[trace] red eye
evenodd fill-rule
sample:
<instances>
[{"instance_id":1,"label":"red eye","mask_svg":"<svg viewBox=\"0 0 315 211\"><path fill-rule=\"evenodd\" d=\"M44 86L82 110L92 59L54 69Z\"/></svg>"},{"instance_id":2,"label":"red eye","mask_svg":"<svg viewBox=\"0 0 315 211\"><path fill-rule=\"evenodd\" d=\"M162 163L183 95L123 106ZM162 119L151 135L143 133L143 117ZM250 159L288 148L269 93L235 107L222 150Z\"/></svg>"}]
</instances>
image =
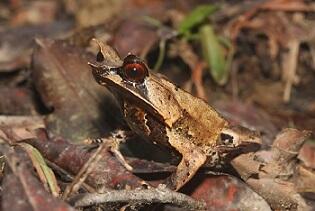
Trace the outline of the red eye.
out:
<instances>
[{"instance_id":1,"label":"red eye","mask_svg":"<svg viewBox=\"0 0 315 211\"><path fill-rule=\"evenodd\" d=\"M122 69L123 73L122 76L124 79L124 80L137 83L142 83L144 80L147 75L148 77L148 70L146 66L141 60L141 59L134 55L128 55L124 60L123 68Z\"/></svg>"}]
</instances>

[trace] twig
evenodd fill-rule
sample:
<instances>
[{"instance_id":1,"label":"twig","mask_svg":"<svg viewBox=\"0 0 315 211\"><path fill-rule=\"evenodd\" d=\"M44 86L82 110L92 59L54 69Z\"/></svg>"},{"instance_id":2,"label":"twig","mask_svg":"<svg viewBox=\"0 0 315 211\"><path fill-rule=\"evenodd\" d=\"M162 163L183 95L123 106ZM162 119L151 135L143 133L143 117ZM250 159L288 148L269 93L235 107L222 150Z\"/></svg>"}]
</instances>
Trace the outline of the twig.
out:
<instances>
[{"instance_id":1,"label":"twig","mask_svg":"<svg viewBox=\"0 0 315 211\"><path fill-rule=\"evenodd\" d=\"M300 42L297 40L293 40L288 43L289 50L288 55L284 58L287 58L283 61L284 63L283 68L283 72L285 83L285 85L283 97L284 102L289 102L290 100L291 91L292 87L293 84L297 83L298 79L296 72L297 64L299 49Z\"/></svg>"},{"instance_id":2,"label":"twig","mask_svg":"<svg viewBox=\"0 0 315 211\"><path fill-rule=\"evenodd\" d=\"M1 126L14 127L19 127L36 128L45 128L45 125L41 116L14 116L4 115L0 115L0 124Z\"/></svg>"},{"instance_id":3,"label":"twig","mask_svg":"<svg viewBox=\"0 0 315 211\"><path fill-rule=\"evenodd\" d=\"M53 169L53 170L59 174L59 176L60 176L65 179L68 180L72 181L75 178L66 171L54 163L46 159L45 160L45 161L49 167ZM91 186L85 183L83 183L82 186L86 191L91 192L96 192L96 190Z\"/></svg>"},{"instance_id":4,"label":"twig","mask_svg":"<svg viewBox=\"0 0 315 211\"><path fill-rule=\"evenodd\" d=\"M128 203L143 203L147 204L154 203L171 203L180 207L191 210L205 210L205 203L197 201L190 197L184 194L172 191L164 187L159 187L156 189L134 190L112 190L105 193L85 193L82 197L71 200L75 207L84 207L93 205L97 204L113 202Z\"/></svg>"},{"instance_id":5,"label":"twig","mask_svg":"<svg viewBox=\"0 0 315 211\"><path fill-rule=\"evenodd\" d=\"M193 70L192 68L192 77L191 75L192 80L195 85L198 97L203 99L207 101L207 97L204 88L202 78L203 69L205 65L205 63L201 62L197 62L194 68Z\"/></svg>"},{"instance_id":6,"label":"twig","mask_svg":"<svg viewBox=\"0 0 315 211\"><path fill-rule=\"evenodd\" d=\"M78 174L77 174L75 178L70 185L68 185L64 192L62 196L62 199L65 199L69 197L72 193L77 191L90 173L94 168L98 162L102 157L102 151L108 149L108 144L106 141L104 144L103 142L100 146L90 158L84 165L80 170Z\"/></svg>"}]
</instances>

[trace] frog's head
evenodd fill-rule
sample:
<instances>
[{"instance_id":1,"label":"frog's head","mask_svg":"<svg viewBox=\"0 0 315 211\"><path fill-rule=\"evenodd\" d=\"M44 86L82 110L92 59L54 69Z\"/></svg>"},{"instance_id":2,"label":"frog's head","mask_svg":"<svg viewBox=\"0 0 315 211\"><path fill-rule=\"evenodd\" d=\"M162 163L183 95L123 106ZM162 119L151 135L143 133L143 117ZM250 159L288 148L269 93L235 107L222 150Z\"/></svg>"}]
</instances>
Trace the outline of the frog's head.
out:
<instances>
[{"instance_id":1,"label":"frog's head","mask_svg":"<svg viewBox=\"0 0 315 211\"><path fill-rule=\"evenodd\" d=\"M173 118L172 116L177 117L179 114L174 115L174 113L171 115L166 109L174 106L173 110L179 110L176 100L173 96L172 91L165 85L170 83L165 80L160 78L153 73L150 72L149 69L142 59L132 54L127 55L122 61L115 50L109 46L99 41L95 40L99 46L99 51L96 56L96 61L90 62L88 63L92 68L92 73L96 81L100 84L108 88L114 95L119 102L128 101L132 102L147 110L151 114L155 116L162 121L169 125L174 121L167 121Z\"/></svg>"},{"instance_id":2,"label":"frog's head","mask_svg":"<svg viewBox=\"0 0 315 211\"><path fill-rule=\"evenodd\" d=\"M92 73L95 79L99 84L104 86L108 88L113 94L117 94L120 96L125 96L137 98L145 101L146 85L145 87L146 80L149 75L149 71L145 63L138 57L134 55L130 54L122 60L119 56L117 52L111 47L95 39L94 40L99 46L99 51L96 56L96 60L88 63L92 68Z\"/></svg>"},{"instance_id":3,"label":"frog's head","mask_svg":"<svg viewBox=\"0 0 315 211\"><path fill-rule=\"evenodd\" d=\"M109 88L114 87L120 87L132 92L131 87L144 86L145 80L149 75L148 69L145 63L138 57L134 55L130 54L123 60L121 60L117 52L111 47L95 39L94 39L99 46L99 51L96 56L96 61L91 62L87 63L92 67L92 72L94 77L98 83L105 86Z\"/></svg>"}]
</instances>

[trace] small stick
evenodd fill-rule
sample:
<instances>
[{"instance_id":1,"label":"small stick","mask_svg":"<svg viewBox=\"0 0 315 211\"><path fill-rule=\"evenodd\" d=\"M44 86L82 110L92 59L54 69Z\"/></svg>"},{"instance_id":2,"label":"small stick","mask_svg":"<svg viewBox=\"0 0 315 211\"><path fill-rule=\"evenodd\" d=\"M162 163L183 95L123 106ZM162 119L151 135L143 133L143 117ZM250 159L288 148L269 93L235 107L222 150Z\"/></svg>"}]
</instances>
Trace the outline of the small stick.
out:
<instances>
[{"instance_id":1,"label":"small stick","mask_svg":"<svg viewBox=\"0 0 315 211\"><path fill-rule=\"evenodd\" d=\"M197 201L194 199L184 194L173 191L164 187L159 187L155 189L148 189L138 190L140 189L132 190L111 190L104 193L87 193L83 194L79 197L80 198L76 197L70 200L75 207L84 207L99 204L112 202L149 204L152 203L170 203L186 209L193 210L205 210L205 203Z\"/></svg>"},{"instance_id":2,"label":"small stick","mask_svg":"<svg viewBox=\"0 0 315 211\"><path fill-rule=\"evenodd\" d=\"M58 172L58 174L65 178L65 179L73 181L74 177L75 176L70 175L67 171L63 169L54 163L46 159L45 160L45 161L49 167L53 169L54 171ZM83 183L82 186L86 191L91 192L96 192L96 190L91 186L85 183Z\"/></svg>"},{"instance_id":3,"label":"small stick","mask_svg":"<svg viewBox=\"0 0 315 211\"><path fill-rule=\"evenodd\" d=\"M300 42L297 40L293 40L288 43L289 51L285 61L284 60L285 64L283 69L283 73L285 76L285 84L283 96L283 101L285 102L289 102L290 100L292 85L298 82L298 78L296 74L297 64L298 60L299 48Z\"/></svg>"},{"instance_id":4,"label":"small stick","mask_svg":"<svg viewBox=\"0 0 315 211\"><path fill-rule=\"evenodd\" d=\"M62 199L66 199L73 193L77 191L90 173L94 168L98 162L102 157L102 151L108 149L108 142L104 142L99 146L95 152L84 165L80 170L79 172L75 177L71 184L67 186L62 196Z\"/></svg>"}]
</instances>

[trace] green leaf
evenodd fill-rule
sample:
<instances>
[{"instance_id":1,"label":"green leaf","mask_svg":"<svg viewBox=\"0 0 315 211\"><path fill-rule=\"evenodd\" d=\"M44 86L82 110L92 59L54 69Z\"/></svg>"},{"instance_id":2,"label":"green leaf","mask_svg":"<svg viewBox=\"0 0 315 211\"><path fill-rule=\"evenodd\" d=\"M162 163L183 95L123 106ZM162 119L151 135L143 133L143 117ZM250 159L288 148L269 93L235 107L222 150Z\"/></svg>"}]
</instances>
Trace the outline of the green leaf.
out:
<instances>
[{"instance_id":1,"label":"green leaf","mask_svg":"<svg viewBox=\"0 0 315 211\"><path fill-rule=\"evenodd\" d=\"M210 67L210 72L214 80L220 85L224 85L227 81L228 76L229 74L229 70L232 59L233 54L233 50L230 46L229 52L226 57L225 51L226 51L225 45L226 46L228 47L227 43L221 44L220 40L215 33L211 25L207 23L207 25L202 26L199 31L200 39L202 47L204 60L207 62L209 69Z\"/></svg>"},{"instance_id":2,"label":"green leaf","mask_svg":"<svg viewBox=\"0 0 315 211\"><path fill-rule=\"evenodd\" d=\"M57 181L53 172L47 165L44 158L42 156L38 150L29 144L25 143L20 143L19 145L24 148L30 157L40 179L46 186L47 183L50 189L50 190L55 197L59 196L60 189L57 183Z\"/></svg>"},{"instance_id":3,"label":"green leaf","mask_svg":"<svg viewBox=\"0 0 315 211\"><path fill-rule=\"evenodd\" d=\"M201 5L196 7L190 14L186 16L182 22L180 24L178 30L179 34L184 34L182 35L189 34L191 29L201 23L210 15L215 12L218 8L218 7L213 5L207 4L209 5Z\"/></svg>"}]
</instances>

